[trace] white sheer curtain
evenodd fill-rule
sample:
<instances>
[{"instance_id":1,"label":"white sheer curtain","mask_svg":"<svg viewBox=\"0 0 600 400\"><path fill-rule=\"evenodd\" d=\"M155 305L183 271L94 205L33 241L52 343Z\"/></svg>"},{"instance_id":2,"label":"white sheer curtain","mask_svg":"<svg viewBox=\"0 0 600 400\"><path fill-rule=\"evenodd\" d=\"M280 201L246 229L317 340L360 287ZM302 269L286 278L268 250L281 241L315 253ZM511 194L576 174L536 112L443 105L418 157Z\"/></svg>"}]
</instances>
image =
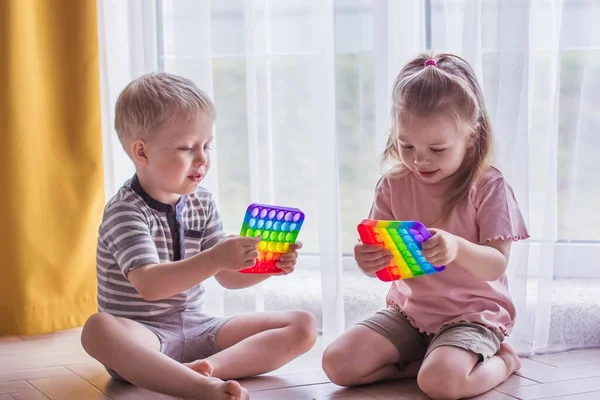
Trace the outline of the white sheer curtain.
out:
<instances>
[{"instance_id":1,"label":"white sheer curtain","mask_svg":"<svg viewBox=\"0 0 600 400\"><path fill-rule=\"evenodd\" d=\"M421 51L454 52L469 60L482 82L497 136L498 164L513 185L533 238L514 245L509 272L511 287L520 315L511 340L522 354L600 345L600 242L600 214L595 210L600 198L600 184L596 176L600 138L596 133L599 97L600 33L594 23L600 15L600 4L592 1L524 0L318 0L128 1L98 0L99 14L107 195L112 195L134 170L123 153L112 129L116 96L128 81L146 72L163 70L188 76L213 97L218 107L216 160L206 185L217 197L227 231L238 232L244 210L250 202L263 202L300 207L308 216L300 238L305 244L296 274L268 280L258 287L236 292L224 291L209 282L207 312L228 314L301 307L318 315L326 344L350 326L383 306L387 285L358 273L351 257L358 222L367 215L379 172L377 164L389 122L389 92L394 78L404 63Z\"/></svg>"}]
</instances>

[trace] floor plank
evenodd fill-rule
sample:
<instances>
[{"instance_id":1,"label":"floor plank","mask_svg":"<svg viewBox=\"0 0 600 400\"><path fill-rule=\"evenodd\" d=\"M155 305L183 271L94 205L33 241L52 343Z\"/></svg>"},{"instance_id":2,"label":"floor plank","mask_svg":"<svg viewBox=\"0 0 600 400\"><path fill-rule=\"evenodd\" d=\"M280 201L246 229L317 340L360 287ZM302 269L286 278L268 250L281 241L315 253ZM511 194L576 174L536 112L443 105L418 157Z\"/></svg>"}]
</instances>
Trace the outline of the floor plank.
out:
<instances>
[{"instance_id":1,"label":"floor plank","mask_svg":"<svg viewBox=\"0 0 600 400\"><path fill-rule=\"evenodd\" d=\"M594 391L596 392L579 393L579 394L554 397L550 400L596 400L600 399L600 391Z\"/></svg>"},{"instance_id":2,"label":"floor plank","mask_svg":"<svg viewBox=\"0 0 600 400\"><path fill-rule=\"evenodd\" d=\"M315 384L329 383L329 380L323 371L313 372L275 376L267 375L248 379L240 380L240 383L251 392L264 390L275 389Z\"/></svg>"},{"instance_id":3,"label":"floor plank","mask_svg":"<svg viewBox=\"0 0 600 400\"><path fill-rule=\"evenodd\" d=\"M70 374L72 375L30 380L29 383L51 400L71 400L75 399L98 400L113 400L107 396L89 383L74 374Z\"/></svg>"},{"instance_id":4,"label":"floor plank","mask_svg":"<svg viewBox=\"0 0 600 400\"><path fill-rule=\"evenodd\" d=\"M506 381L495 388L497 390L505 388L509 388L522 386L538 384L539 382L529 379L523 377L518 375L512 374Z\"/></svg>"},{"instance_id":5,"label":"floor plank","mask_svg":"<svg viewBox=\"0 0 600 400\"><path fill-rule=\"evenodd\" d=\"M555 354L544 355L533 357L533 360L557 367L561 367L581 365L596 363L600 362L600 349L591 349L587 350L578 350Z\"/></svg>"},{"instance_id":6,"label":"floor plank","mask_svg":"<svg viewBox=\"0 0 600 400\"><path fill-rule=\"evenodd\" d=\"M143 389L112 379L106 370L101 364L95 362L93 363L70 365L66 367L78 376L83 379L108 396L115 400L172 400L177 398L160 394Z\"/></svg>"},{"instance_id":7,"label":"floor plank","mask_svg":"<svg viewBox=\"0 0 600 400\"><path fill-rule=\"evenodd\" d=\"M12 370L23 369L44 368L60 366L68 364L76 364L93 362L94 360L85 353L57 354L53 354L49 355L45 354L36 354L26 353L19 356L0 356L0 372L6 372Z\"/></svg>"},{"instance_id":8,"label":"floor plank","mask_svg":"<svg viewBox=\"0 0 600 400\"><path fill-rule=\"evenodd\" d=\"M269 390L264 391L252 392L251 397L252 400L273 400L277 399L284 400L305 400L330 398L333 396L338 396L345 395L350 393L357 394L353 389L343 388L331 383L326 383L322 384L318 384Z\"/></svg>"},{"instance_id":9,"label":"floor plank","mask_svg":"<svg viewBox=\"0 0 600 400\"><path fill-rule=\"evenodd\" d=\"M546 399L560 396L573 395L596 391L600 391L600 377L587 378L540 384L501 389L499 391L522 400Z\"/></svg>"},{"instance_id":10,"label":"floor plank","mask_svg":"<svg viewBox=\"0 0 600 400\"><path fill-rule=\"evenodd\" d=\"M48 378L67 375L72 374L69 370L62 366L54 367L35 368L25 369L9 370L0 372L0 383L5 382L25 380L44 378Z\"/></svg>"},{"instance_id":11,"label":"floor plank","mask_svg":"<svg viewBox=\"0 0 600 400\"><path fill-rule=\"evenodd\" d=\"M158 394L111 379L104 367L85 353L80 342L81 328L51 334L26 337L0 337L0 400L69 400L73 399L100 400L172 400L176 398ZM543 355L523 360L523 368L494 390L471 399L479 400L549 399L558 400L600 400L600 348ZM319 341L313 350L279 369L261 376L239 381L252 393L252 400L307 400L312 399L367 400L425 400L429 398L419 389L415 379L348 388L343 388L331 383L322 370L320 364L323 347Z\"/></svg>"},{"instance_id":12,"label":"floor plank","mask_svg":"<svg viewBox=\"0 0 600 400\"><path fill-rule=\"evenodd\" d=\"M7 336L0 336L0 344L5 343L12 343L20 341L24 340L23 339L19 337Z\"/></svg>"},{"instance_id":13,"label":"floor plank","mask_svg":"<svg viewBox=\"0 0 600 400\"><path fill-rule=\"evenodd\" d=\"M355 387L355 389L361 392L366 393L382 400L402 399L425 400L431 399L421 391L417 384L416 379L407 379L404 380L380 383Z\"/></svg>"},{"instance_id":14,"label":"floor plank","mask_svg":"<svg viewBox=\"0 0 600 400\"><path fill-rule=\"evenodd\" d=\"M515 397L510 396L506 394L496 391L497 390L493 390L485 393L481 395L469 398L471 400L515 400Z\"/></svg>"},{"instance_id":15,"label":"floor plank","mask_svg":"<svg viewBox=\"0 0 600 400\"><path fill-rule=\"evenodd\" d=\"M0 383L0 399L21 400L47 400L47 397L45 396L29 383L24 381L17 381L19 382Z\"/></svg>"}]
</instances>

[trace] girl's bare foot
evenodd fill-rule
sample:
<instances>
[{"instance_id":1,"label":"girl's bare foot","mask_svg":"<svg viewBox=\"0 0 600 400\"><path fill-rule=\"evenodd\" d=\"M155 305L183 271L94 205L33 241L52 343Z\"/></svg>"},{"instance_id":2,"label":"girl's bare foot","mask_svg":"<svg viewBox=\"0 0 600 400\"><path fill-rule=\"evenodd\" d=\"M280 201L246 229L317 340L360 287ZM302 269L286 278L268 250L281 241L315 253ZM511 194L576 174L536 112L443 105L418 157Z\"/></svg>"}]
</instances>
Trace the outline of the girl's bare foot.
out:
<instances>
[{"instance_id":1,"label":"girl's bare foot","mask_svg":"<svg viewBox=\"0 0 600 400\"><path fill-rule=\"evenodd\" d=\"M499 350L496 355L502 359L506 365L509 372L508 375L509 376L513 373L518 370L522 367L522 363L513 347L504 341L501 345Z\"/></svg>"},{"instance_id":2,"label":"girl's bare foot","mask_svg":"<svg viewBox=\"0 0 600 400\"><path fill-rule=\"evenodd\" d=\"M206 360L198 360L188 363L184 363L184 365L201 374L208 377L212 376L214 368L210 362Z\"/></svg>"}]
</instances>

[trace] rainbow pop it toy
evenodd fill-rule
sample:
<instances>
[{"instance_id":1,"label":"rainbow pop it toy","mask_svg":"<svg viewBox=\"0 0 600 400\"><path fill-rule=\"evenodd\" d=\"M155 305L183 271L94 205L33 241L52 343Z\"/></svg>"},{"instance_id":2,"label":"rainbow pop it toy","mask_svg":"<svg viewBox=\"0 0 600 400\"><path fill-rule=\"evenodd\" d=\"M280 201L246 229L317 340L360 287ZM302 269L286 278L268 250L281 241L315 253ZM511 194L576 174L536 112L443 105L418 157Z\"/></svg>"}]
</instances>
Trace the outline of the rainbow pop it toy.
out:
<instances>
[{"instance_id":1,"label":"rainbow pop it toy","mask_svg":"<svg viewBox=\"0 0 600 400\"><path fill-rule=\"evenodd\" d=\"M379 279L386 282L396 280L406 279L418 276L433 274L444 270L445 266L434 266L427 262L421 252L422 247L421 243L429 239L431 235L424 225L415 221L389 221L364 219L358 226L358 231L361 241L365 244L378 244L391 251L394 257L388 266L376 273Z\"/></svg>"},{"instance_id":2,"label":"rainbow pop it toy","mask_svg":"<svg viewBox=\"0 0 600 400\"><path fill-rule=\"evenodd\" d=\"M305 218L304 213L298 209L278 206L259 204L251 204L247 209L242 226L240 236L252 237L261 236L263 240L258 245L259 255L253 267L247 268L239 271L245 273L272 273L283 272L276 265L282 254L287 253L291 244L295 243Z\"/></svg>"}]
</instances>

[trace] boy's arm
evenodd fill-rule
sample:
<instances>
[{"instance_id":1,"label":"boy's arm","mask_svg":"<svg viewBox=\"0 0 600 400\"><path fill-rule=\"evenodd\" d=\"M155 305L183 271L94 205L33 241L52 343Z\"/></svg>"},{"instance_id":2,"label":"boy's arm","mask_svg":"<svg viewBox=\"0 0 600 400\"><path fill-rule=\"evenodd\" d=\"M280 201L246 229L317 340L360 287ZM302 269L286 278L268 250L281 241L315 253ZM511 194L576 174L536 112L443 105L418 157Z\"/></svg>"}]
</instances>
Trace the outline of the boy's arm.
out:
<instances>
[{"instance_id":1,"label":"boy's arm","mask_svg":"<svg viewBox=\"0 0 600 400\"><path fill-rule=\"evenodd\" d=\"M184 260L174 262L158 264L151 264L129 270L128 278L143 298L147 300L158 300L170 297L182 292L213 276L223 270L228 270L237 273L238 270L250 267L258 255L257 247L260 237L244 237L232 236L223 240L213 247Z\"/></svg>"},{"instance_id":2,"label":"boy's arm","mask_svg":"<svg viewBox=\"0 0 600 400\"><path fill-rule=\"evenodd\" d=\"M152 237L146 215L139 207L126 201L114 202L106 208L104 218L99 230L100 240L104 243L110 254L117 262L121 271L145 300L157 300L170 297L188 289L212 276L223 267L223 262L216 262L213 258L222 259L222 257L214 257L212 251L203 252L182 261L161 264L155 243Z\"/></svg>"},{"instance_id":3,"label":"boy's arm","mask_svg":"<svg viewBox=\"0 0 600 400\"><path fill-rule=\"evenodd\" d=\"M192 287L218 273L220 269L212 259L210 249L187 259L168 263L146 265L131 270L128 275L129 280L144 299L150 301L163 299L171 297Z\"/></svg>"},{"instance_id":4,"label":"boy's arm","mask_svg":"<svg viewBox=\"0 0 600 400\"><path fill-rule=\"evenodd\" d=\"M222 286L227 289L240 289L250 287L259 283L269 278L272 275L266 274L248 274L240 273L236 271L232 271L222 270L215 274L215 278L219 283Z\"/></svg>"},{"instance_id":5,"label":"boy's arm","mask_svg":"<svg viewBox=\"0 0 600 400\"><path fill-rule=\"evenodd\" d=\"M257 284L265 280L274 275L286 275L292 273L295 269L296 263L298 256L298 251L303 246L301 242L297 242L290 245L290 252L282 255L276 266L282 270L282 272L275 274L244 274L237 271L225 270L219 272L214 276L217 280L224 288L231 289L237 289L246 288Z\"/></svg>"}]
</instances>

